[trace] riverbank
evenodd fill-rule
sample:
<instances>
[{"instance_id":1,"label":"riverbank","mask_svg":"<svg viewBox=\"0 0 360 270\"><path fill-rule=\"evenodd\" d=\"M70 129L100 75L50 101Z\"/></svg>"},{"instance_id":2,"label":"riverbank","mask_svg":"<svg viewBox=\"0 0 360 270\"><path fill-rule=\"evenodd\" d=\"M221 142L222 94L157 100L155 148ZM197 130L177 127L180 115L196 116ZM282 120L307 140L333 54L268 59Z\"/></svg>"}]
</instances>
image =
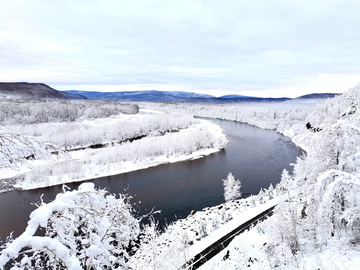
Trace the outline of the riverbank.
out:
<instances>
[{"instance_id":1,"label":"riverbank","mask_svg":"<svg viewBox=\"0 0 360 270\"><path fill-rule=\"evenodd\" d=\"M151 243L141 246L139 250L131 258L131 262L135 269L179 269L190 259L217 241L225 235L250 219L261 213L265 210L272 207L281 201L284 197L281 191L271 188L263 190L260 194L246 198L224 203L213 207L207 207L200 211L193 211L187 218L178 220L168 226L165 232L152 239ZM148 230L155 230L156 225L154 222Z\"/></svg>"},{"instance_id":2,"label":"riverbank","mask_svg":"<svg viewBox=\"0 0 360 270\"><path fill-rule=\"evenodd\" d=\"M357 85L340 96L330 99L314 108L302 121L294 125L290 125L285 129L279 127L278 131L291 137L293 141L307 151L307 155L299 158L294 166L294 176L284 175L280 184L297 194L280 203L275 209L273 216L253 229L236 237L228 247L210 261L200 268L204 270L217 269L235 269L239 268L262 269L356 269L360 263L359 240L359 199L360 190L359 165L360 117L358 105L359 101L360 86Z\"/></svg>"},{"instance_id":3,"label":"riverbank","mask_svg":"<svg viewBox=\"0 0 360 270\"><path fill-rule=\"evenodd\" d=\"M280 189L288 190L297 192L297 196L289 196L275 208L275 214L265 222L251 230L234 239L228 248L205 265L203 269L234 269L240 266L244 268L259 269L297 269L353 269L359 263L358 240L358 220L354 214L358 213L358 201L359 183L358 170L359 158L357 154L360 135L359 130L359 114L355 105L359 103L356 94L345 96L318 107L312 114L307 115L300 121L287 129L293 138L297 138L302 143L307 146L307 156L299 157L295 166L295 172L293 176L283 173ZM221 221L214 219L209 220L198 214L204 210L191 215L184 223L193 218L192 226L186 225L178 229L174 235L174 241L170 240L172 244L160 242L161 253L169 253L174 251L173 258L185 261L191 257L188 247L193 246L207 234L212 234L210 227L214 229L217 225L224 228ZM146 260L146 265L150 268L163 269L153 265L160 263L156 251L159 247L158 242L152 240L145 257L150 258L154 261ZM230 220L230 210L220 205L214 207L209 215L220 209L219 217ZM315 129L308 129L306 123L310 123ZM234 216L239 217L243 215L238 211Z\"/></svg>"},{"instance_id":4,"label":"riverbank","mask_svg":"<svg viewBox=\"0 0 360 270\"><path fill-rule=\"evenodd\" d=\"M222 178L223 180L231 171L237 180L239 177L242 184L241 192L245 198L251 194L257 194L261 188L268 188L271 182L274 186L279 180L284 167L290 170L289 162L294 162L301 151L285 137L272 131L264 130L247 125L230 121L212 120L216 125L220 126L229 139L226 149L202 158L158 166L147 169L111 176L101 177L91 180L97 188L105 188L112 194L126 193L130 196L136 210L133 215L140 217L149 213L152 209L162 211L155 216L160 226L172 223L179 219L187 217L192 210L199 211L204 208L211 206L219 205L224 202ZM62 184L48 188L43 188L32 190L14 191L1 194L0 201L5 207L0 208L0 216L7 216L7 219L0 219L1 236L4 240L12 229L16 237L21 232L28 220L27 218L34 208L30 203L39 201L40 196L46 203L52 201L58 193L62 192ZM76 189L82 182L66 184L71 189ZM5 205L12 205L11 210Z\"/></svg>"},{"instance_id":5,"label":"riverbank","mask_svg":"<svg viewBox=\"0 0 360 270\"><path fill-rule=\"evenodd\" d=\"M294 193L298 196L289 196L275 208L274 215L253 229L236 237L225 250L203 265L200 269L259 269L356 269L360 262L359 245L359 206L360 183L359 176L359 164L360 118L358 106L360 86L356 86L340 96L301 109L294 104L278 104L254 108L246 108L246 106L219 106L177 105L177 111L192 110L194 115L245 122L263 128L270 128L288 136L292 141L306 150L307 154L298 158L294 166L294 176L284 173L279 187ZM189 254L183 251L182 257L190 258ZM193 223L201 225L201 217ZM167 266L156 269L171 269ZM171 251L161 250L165 253Z\"/></svg>"},{"instance_id":6,"label":"riverbank","mask_svg":"<svg viewBox=\"0 0 360 270\"><path fill-rule=\"evenodd\" d=\"M14 188L25 189L31 189L61 184L71 182L82 181L98 177L124 173L156 166L162 164L178 162L186 160L199 158L220 151L226 147L227 140L220 127L206 120L196 120L196 122L187 128L182 129L177 132L171 132L160 135L154 134L135 141L100 149L86 149L68 153L66 158L62 158L54 157L50 160L44 160L28 161L26 166L21 166L15 171L9 168L5 168L0 171L2 180L12 178L11 183L17 178ZM7 192L10 188L7 180L3 180L6 184L2 190Z\"/></svg>"}]
</instances>

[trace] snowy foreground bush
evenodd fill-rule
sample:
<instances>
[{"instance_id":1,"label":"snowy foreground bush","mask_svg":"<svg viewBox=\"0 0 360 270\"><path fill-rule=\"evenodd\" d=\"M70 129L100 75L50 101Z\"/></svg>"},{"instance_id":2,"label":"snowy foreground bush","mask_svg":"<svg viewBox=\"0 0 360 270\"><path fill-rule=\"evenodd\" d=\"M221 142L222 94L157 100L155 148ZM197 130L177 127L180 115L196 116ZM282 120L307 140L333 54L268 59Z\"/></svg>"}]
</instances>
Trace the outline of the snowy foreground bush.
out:
<instances>
[{"instance_id":1,"label":"snowy foreground bush","mask_svg":"<svg viewBox=\"0 0 360 270\"><path fill-rule=\"evenodd\" d=\"M95 190L93 183L85 183L79 186L78 190L68 191L64 189L63 193L59 194L53 202L47 204L42 202L36 210L32 212L25 232L16 239L10 239L5 245L5 249L1 251L0 262L0 268L11 264L14 269L124 269L129 268L127 248L139 236L139 222L131 215L132 209L127 197L123 195L116 196L109 194L104 190ZM36 236L38 231L44 232L44 236Z\"/></svg>"}]
</instances>

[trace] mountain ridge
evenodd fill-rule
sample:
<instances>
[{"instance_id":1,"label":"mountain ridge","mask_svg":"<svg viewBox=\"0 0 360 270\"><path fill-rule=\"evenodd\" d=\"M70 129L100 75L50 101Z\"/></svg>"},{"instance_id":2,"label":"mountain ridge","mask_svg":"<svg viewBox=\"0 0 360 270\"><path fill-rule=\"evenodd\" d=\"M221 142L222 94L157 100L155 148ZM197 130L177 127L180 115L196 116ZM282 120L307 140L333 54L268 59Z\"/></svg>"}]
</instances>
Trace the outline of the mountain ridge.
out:
<instances>
[{"instance_id":1,"label":"mountain ridge","mask_svg":"<svg viewBox=\"0 0 360 270\"><path fill-rule=\"evenodd\" d=\"M17 82L0 82L0 98L11 99L15 99L38 100L58 100L81 99L87 99L86 97L71 93L62 92L52 88L44 83L39 83Z\"/></svg>"},{"instance_id":2,"label":"mountain ridge","mask_svg":"<svg viewBox=\"0 0 360 270\"><path fill-rule=\"evenodd\" d=\"M207 94L202 94L193 92L177 91L141 90L137 91L107 92L75 90L59 91L43 83L13 82L0 82L0 98L11 99L44 100L83 100L87 99L92 100L133 101L166 102L208 103L222 104L225 103L258 102L280 102L288 100L330 98L340 94L326 93L317 93L300 96L294 99L285 97L279 98L265 98L233 94L217 97Z\"/></svg>"},{"instance_id":3,"label":"mountain ridge","mask_svg":"<svg viewBox=\"0 0 360 270\"><path fill-rule=\"evenodd\" d=\"M169 102L207 103L229 103L252 102L280 102L289 100L304 99L318 99L331 98L340 94L326 93L319 93L304 95L293 99L285 97L277 98L267 98L248 96L238 95L234 94L217 97L210 95L191 92L176 91L174 92L170 91L148 90L130 91L114 92L110 92L69 90L65 92L83 95L89 99L94 100L98 99L103 100L139 101Z\"/></svg>"},{"instance_id":4,"label":"mountain ridge","mask_svg":"<svg viewBox=\"0 0 360 270\"><path fill-rule=\"evenodd\" d=\"M178 102L201 103L220 103L243 102L278 102L283 101L290 100L290 98L265 98L253 97L237 95L229 95L218 97L206 94L201 94L192 92L174 91L175 92L169 91L150 90L134 91L112 92L88 91L70 90L65 92L71 93L78 94L86 96L89 100L96 99L111 100L134 101L143 101L166 102Z\"/></svg>"}]
</instances>

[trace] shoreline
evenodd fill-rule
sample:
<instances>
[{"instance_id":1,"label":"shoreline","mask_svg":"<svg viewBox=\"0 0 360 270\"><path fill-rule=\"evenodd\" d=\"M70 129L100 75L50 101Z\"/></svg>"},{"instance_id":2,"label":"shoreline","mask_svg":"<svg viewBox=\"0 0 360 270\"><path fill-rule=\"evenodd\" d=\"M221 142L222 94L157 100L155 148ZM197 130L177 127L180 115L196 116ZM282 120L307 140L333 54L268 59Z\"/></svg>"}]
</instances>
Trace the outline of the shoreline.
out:
<instances>
[{"instance_id":1,"label":"shoreline","mask_svg":"<svg viewBox=\"0 0 360 270\"><path fill-rule=\"evenodd\" d=\"M146 158L139 162L128 161L109 164L107 171L100 172L100 171L96 169L89 173L89 168L85 166L83 169L84 173L87 173L86 177L78 178L72 178L66 174L59 176L48 176L47 181L24 185L15 182L22 180L23 184L26 177L26 174L30 172L32 168L25 166L20 167L19 170L15 171L9 168L5 168L0 171L1 176L0 181L6 183L5 189L1 187L0 193L13 191L14 190L28 190L42 188L69 183L72 183L86 181L90 181L95 178L116 175L149 168L162 165L167 164L202 158L204 157L223 150L228 142L222 129L218 126L206 120L200 120L200 122L178 132L178 134L196 132L202 130L206 130L212 133L215 139L218 141L225 140L225 146L221 147L214 141L214 147L200 149L187 155L181 154L177 156L173 156L167 157L163 155L155 157ZM91 154L96 154L98 150L92 149L86 149L70 153L71 157L67 161L81 162L82 158ZM28 162L34 169L51 163L55 166L65 160L48 160L50 161L39 160ZM157 137L145 137L144 139L156 138ZM157 138L160 140L163 136Z\"/></svg>"}]
</instances>

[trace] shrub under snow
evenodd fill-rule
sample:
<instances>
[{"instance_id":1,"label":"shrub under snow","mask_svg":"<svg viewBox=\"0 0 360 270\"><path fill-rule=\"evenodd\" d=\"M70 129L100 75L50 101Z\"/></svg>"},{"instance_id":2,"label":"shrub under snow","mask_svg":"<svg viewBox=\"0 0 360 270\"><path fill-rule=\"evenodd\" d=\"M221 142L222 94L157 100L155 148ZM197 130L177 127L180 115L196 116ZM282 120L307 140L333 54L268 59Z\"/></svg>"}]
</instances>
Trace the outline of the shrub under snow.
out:
<instances>
[{"instance_id":1,"label":"shrub under snow","mask_svg":"<svg viewBox=\"0 0 360 270\"><path fill-rule=\"evenodd\" d=\"M139 222L131 214L132 210L127 197L123 195L116 196L109 194L104 190L96 190L93 183L83 183L77 190L65 191L57 196L53 202L47 203L42 202L38 209L32 212L25 232L17 238L6 243L0 257L0 268L10 262L14 269L125 269L129 268L127 248L139 233ZM43 236L34 236L39 229L45 232Z\"/></svg>"}]
</instances>

